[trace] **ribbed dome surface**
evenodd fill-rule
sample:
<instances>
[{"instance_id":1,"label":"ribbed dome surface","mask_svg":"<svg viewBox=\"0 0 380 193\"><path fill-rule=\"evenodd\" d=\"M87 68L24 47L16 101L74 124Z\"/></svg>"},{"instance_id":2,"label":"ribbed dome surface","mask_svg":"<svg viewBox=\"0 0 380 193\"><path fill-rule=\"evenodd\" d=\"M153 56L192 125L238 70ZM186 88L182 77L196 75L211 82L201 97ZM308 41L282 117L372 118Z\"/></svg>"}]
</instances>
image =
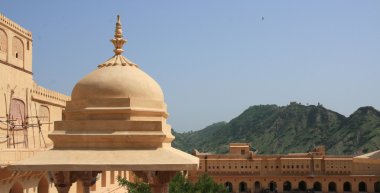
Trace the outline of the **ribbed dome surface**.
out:
<instances>
[{"instance_id":1,"label":"ribbed dome surface","mask_svg":"<svg viewBox=\"0 0 380 193\"><path fill-rule=\"evenodd\" d=\"M147 74L141 70L135 65L117 65L113 66L107 66L101 67L86 76L76 84L72 92L72 100L80 99L99 98L137 98L153 100L159 100L163 101L164 97L163 93L160 87L156 81Z\"/></svg>"}]
</instances>

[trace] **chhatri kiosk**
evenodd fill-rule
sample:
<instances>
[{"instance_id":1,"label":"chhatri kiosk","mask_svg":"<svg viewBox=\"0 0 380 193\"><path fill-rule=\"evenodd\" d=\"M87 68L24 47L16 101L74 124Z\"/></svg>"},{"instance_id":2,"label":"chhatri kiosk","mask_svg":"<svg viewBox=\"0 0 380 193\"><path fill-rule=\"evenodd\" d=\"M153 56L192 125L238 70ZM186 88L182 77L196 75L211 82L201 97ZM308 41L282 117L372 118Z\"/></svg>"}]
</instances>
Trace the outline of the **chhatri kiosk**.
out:
<instances>
[{"instance_id":1,"label":"chhatri kiosk","mask_svg":"<svg viewBox=\"0 0 380 193\"><path fill-rule=\"evenodd\" d=\"M166 122L168 115L163 93L157 82L141 70L137 65L121 55L123 44L127 42L123 38L120 20L118 15L114 39L111 40L115 47L114 51L115 55L77 83L72 92L72 97L63 113L63 120L55 123L55 129L49 136L54 143L53 149L39 154L29 159L17 163L12 166L13 170L26 171L51 171L54 183L59 193L68 193L72 183L78 180L83 181L83 191L88 193L92 184L96 182L96 175L102 171L116 171L125 170L132 171L139 177L149 183L154 193L163 193L168 191L167 184L176 171L193 170L197 168L199 162L198 158L170 147L174 137L171 133L171 127Z\"/></svg>"}]
</instances>

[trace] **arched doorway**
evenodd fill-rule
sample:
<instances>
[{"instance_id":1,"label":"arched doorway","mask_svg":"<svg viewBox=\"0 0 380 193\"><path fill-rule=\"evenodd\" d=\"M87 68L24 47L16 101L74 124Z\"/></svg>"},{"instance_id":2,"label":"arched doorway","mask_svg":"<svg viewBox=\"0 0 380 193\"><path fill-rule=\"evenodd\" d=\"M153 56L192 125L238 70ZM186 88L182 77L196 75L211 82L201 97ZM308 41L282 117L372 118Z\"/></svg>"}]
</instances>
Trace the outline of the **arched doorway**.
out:
<instances>
[{"instance_id":1,"label":"arched doorway","mask_svg":"<svg viewBox=\"0 0 380 193\"><path fill-rule=\"evenodd\" d=\"M228 192L233 192L233 186L231 182L227 182L226 181L225 186Z\"/></svg>"},{"instance_id":2,"label":"arched doorway","mask_svg":"<svg viewBox=\"0 0 380 193\"><path fill-rule=\"evenodd\" d=\"M343 191L346 192L351 192L351 186L350 182L345 182L343 185Z\"/></svg>"},{"instance_id":3,"label":"arched doorway","mask_svg":"<svg viewBox=\"0 0 380 193\"><path fill-rule=\"evenodd\" d=\"M277 191L277 186L276 182L272 181L269 183L269 190L270 192L274 192Z\"/></svg>"},{"instance_id":4,"label":"arched doorway","mask_svg":"<svg viewBox=\"0 0 380 193\"><path fill-rule=\"evenodd\" d=\"M367 192L367 186L365 182L360 182L358 186L359 190L359 192Z\"/></svg>"},{"instance_id":5,"label":"arched doorway","mask_svg":"<svg viewBox=\"0 0 380 193\"><path fill-rule=\"evenodd\" d=\"M239 192L247 192L247 184L244 182L240 182L239 187Z\"/></svg>"},{"instance_id":6,"label":"arched doorway","mask_svg":"<svg viewBox=\"0 0 380 193\"><path fill-rule=\"evenodd\" d=\"M261 185L259 181L256 181L254 184L254 188L255 192L260 192L261 190Z\"/></svg>"},{"instance_id":7,"label":"arched doorway","mask_svg":"<svg viewBox=\"0 0 380 193\"><path fill-rule=\"evenodd\" d=\"M285 181L283 185L283 191L291 191L292 187L291 189L291 183L289 181Z\"/></svg>"},{"instance_id":8,"label":"arched doorway","mask_svg":"<svg viewBox=\"0 0 380 193\"><path fill-rule=\"evenodd\" d=\"M50 111L48 107L43 105L42 104L39 108L38 114L39 118L42 123L49 123L50 121ZM50 124L45 124L46 128L44 128L45 130L50 131Z\"/></svg>"},{"instance_id":9,"label":"arched doorway","mask_svg":"<svg viewBox=\"0 0 380 193\"><path fill-rule=\"evenodd\" d=\"M11 101L10 105L9 114L9 118L12 119L15 126L14 127L10 133L10 143L9 145L14 148L18 147L19 145L24 148L28 147L28 142L27 138L25 138L27 135L27 130L23 128L23 124L25 120L27 115L25 109L25 103L21 100L13 98Z\"/></svg>"},{"instance_id":10,"label":"arched doorway","mask_svg":"<svg viewBox=\"0 0 380 193\"><path fill-rule=\"evenodd\" d=\"M376 181L378 182L374 183L374 190L376 193L380 193L380 181Z\"/></svg>"},{"instance_id":11,"label":"arched doorway","mask_svg":"<svg viewBox=\"0 0 380 193\"><path fill-rule=\"evenodd\" d=\"M331 192L336 192L337 191L336 187L336 183L334 182L330 182L328 185L328 191Z\"/></svg>"},{"instance_id":12,"label":"arched doorway","mask_svg":"<svg viewBox=\"0 0 380 193\"><path fill-rule=\"evenodd\" d=\"M298 189L301 191L306 191L307 190L307 186L305 181L301 181L300 183L299 181Z\"/></svg>"},{"instance_id":13,"label":"arched doorway","mask_svg":"<svg viewBox=\"0 0 380 193\"><path fill-rule=\"evenodd\" d=\"M322 191L322 186L320 182L315 182L313 185L313 191L318 191L318 192Z\"/></svg>"},{"instance_id":14,"label":"arched doorway","mask_svg":"<svg viewBox=\"0 0 380 193\"><path fill-rule=\"evenodd\" d=\"M44 177L42 177L38 185L37 192L38 193L48 193L49 191L49 185L47 179Z\"/></svg>"},{"instance_id":15,"label":"arched doorway","mask_svg":"<svg viewBox=\"0 0 380 193\"><path fill-rule=\"evenodd\" d=\"M16 182L12 187L9 192L10 193L23 193L23 188L21 184L17 182Z\"/></svg>"}]
</instances>

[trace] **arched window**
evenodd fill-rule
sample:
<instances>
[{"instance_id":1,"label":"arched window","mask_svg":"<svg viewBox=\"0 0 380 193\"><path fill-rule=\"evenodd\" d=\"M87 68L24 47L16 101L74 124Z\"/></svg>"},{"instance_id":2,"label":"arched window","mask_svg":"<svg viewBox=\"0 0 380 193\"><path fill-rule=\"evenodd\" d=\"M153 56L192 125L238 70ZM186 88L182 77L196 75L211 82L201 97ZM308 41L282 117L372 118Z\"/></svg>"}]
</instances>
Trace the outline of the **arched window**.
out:
<instances>
[{"instance_id":1,"label":"arched window","mask_svg":"<svg viewBox=\"0 0 380 193\"><path fill-rule=\"evenodd\" d=\"M21 184L17 182L11 187L11 188L9 192L10 193L23 193L23 188Z\"/></svg>"},{"instance_id":2,"label":"arched window","mask_svg":"<svg viewBox=\"0 0 380 193\"><path fill-rule=\"evenodd\" d=\"M343 191L346 192L351 192L351 186L350 182L345 182L343 185Z\"/></svg>"},{"instance_id":3,"label":"arched window","mask_svg":"<svg viewBox=\"0 0 380 193\"><path fill-rule=\"evenodd\" d=\"M315 182L313 185L313 190L316 191L322 191L322 186L320 182Z\"/></svg>"},{"instance_id":4,"label":"arched window","mask_svg":"<svg viewBox=\"0 0 380 193\"><path fill-rule=\"evenodd\" d=\"M24 120L26 115L25 112L25 103L21 100L17 99L13 98L10 105L10 119L14 120L18 123L14 123L17 125L21 125Z\"/></svg>"},{"instance_id":5,"label":"arched window","mask_svg":"<svg viewBox=\"0 0 380 193\"><path fill-rule=\"evenodd\" d=\"M13 64L20 68L24 68L24 45L21 40L17 37L14 36L12 39L12 57L14 58L13 62L14 62Z\"/></svg>"},{"instance_id":6,"label":"arched window","mask_svg":"<svg viewBox=\"0 0 380 193\"><path fill-rule=\"evenodd\" d=\"M261 185L259 181L256 181L254 184L255 193L256 192L260 192L261 190Z\"/></svg>"},{"instance_id":7,"label":"arched window","mask_svg":"<svg viewBox=\"0 0 380 193\"><path fill-rule=\"evenodd\" d=\"M25 108L25 104L22 100L16 99L12 99L10 104L10 108L9 111L10 112L9 116L13 123L16 125L10 134L10 146L15 148L19 146L20 145L24 148L28 146L27 141L25 138L26 132L28 131L23 129L22 125L24 122L26 118Z\"/></svg>"},{"instance_id":8,"label":"arched window","mask_svg":"<svg viewBox=\"0 0 380 193\"><path fill-rule=\"evenodd\" d=\"M247 192L247 184L244 182L240 182L239 187L239 192Z\"/></svg>"},{"instance_id":9,"label":"arched window","mask_svg":"<svg viewBox=\"0 0 380 193\"><path fill-rule=\"evenodd\" d=\"M291 183L289 181L285 181L283 185L283 190L286 191L291 191L292 187L291 189Z\"/></svg>"},{"instance_id":10,"label":"arched window","mask_svg":"<svg viewBox=\"0 0 380 193\"><path fill-rule=\"evenodd\" d=\"M274 192L277 191L277 186L276 182L272 181L269 183L269 190L270 192Z\"/></svg>"},{"instance_id":11,"label":"arched window","mask_svg":"<svg viewBox=\"0 0 380 193\"><path fill-rule=\"evenodd\" d=\"M328 185L328 191L331 192L336 192L337 191L336 188L336 183L334 182L330 182Z\"/></svg>"},{"instance_id":12,"label":"arched window","mask_svg":"<svg viewBox=\"0 0 380 193\"><path fill-rule=\"evenodd\" d=\"M50 112L48 107L46 106L41 105L39 108L39 112L38 113L39 119L41 122L42 123L49 123L50 121ZM43 126L43 130L44 129L48 131L50 131L50 124L44 124Z\"/></svg>"},{"instance_id":13,"label":"arched window","mask_svg":"<svg viewBox=\"0 0 380 193\"><path fill-rule=\"evenodd\" d=\"M380 181L376 181L378 182L374 183L374 190L376 193L380 193Z\"/></svg>"},{"instance_id":14,"label":"arched window","mask_svg":"<svg viewBox=\"0 0 380 193\"><path fill-rule=\"evenodd\" d=\"M0 53L2 53L7 54L8 48L8 41L7 36L4 30L0 29ZM4 60L7 58L0 58Z\"/></svg>"},{"instance_id":15,"label":"arched window","mask_svg":"<svg viewBox=\"0 0 380 193\"><path fill-rule=\"evenodd\" d=\"M38 185L37 192L38 193L49 193L49 185L47 180L44 176L43 179L42 177Z\"/></svg>"},{"instance_id":16,"label":"arched window","mask_svg":"<svg viewBox=\"0 0 380 193\"><path fill-rule=\"evenodd\" d=\"M302 181L300 183L299 181L298 189L302 191L306 191L307 188L306 183L307 182Z\"/></svg>"},{"instance_id":17,"label":"arched window","mask_svg":"<svg viewBox=\"0 0 380 193\"><path fill-rule=\"evenodd\" d=\"M367 186L365 182L360 182L358 186L359 190L359 192L367 192Z\"/></svg>"},{"instance_id":18,"label":"arched window","mask_svg":"<svg viewBox=\"0 0 380 193\"><path fill-rule=\"evenodd\" d=\"M16 58L20 60L23 60L24 58L24 46L22 40L17 37L13 37L12 44L13 52L13 56Z\"/></svg>"},{"instance_id":19,"label":"arched window","mask_svg":"<svg viewBox=\"0 0 380 193\"><path fill-rule=\"evenodd\" d=\"M233 186L231 182L226 182L225 185L226 188L229 193L232 192L233 192Z\"/></svg>"}]
</instances>

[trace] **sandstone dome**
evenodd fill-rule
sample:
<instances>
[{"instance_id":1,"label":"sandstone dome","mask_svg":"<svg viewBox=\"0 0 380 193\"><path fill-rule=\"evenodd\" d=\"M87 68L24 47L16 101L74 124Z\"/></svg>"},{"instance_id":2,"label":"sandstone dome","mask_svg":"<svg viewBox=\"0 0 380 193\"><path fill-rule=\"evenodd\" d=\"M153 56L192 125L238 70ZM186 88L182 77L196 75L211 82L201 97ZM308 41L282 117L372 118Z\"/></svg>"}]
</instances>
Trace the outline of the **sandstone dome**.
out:
<instances>
[{"instance_id":1,"label":"sandstone dome","mask_svg":"<svg viewBox=\"0 0 380 193\"><path fill-rule=\"evenodd\" d=\"M84 183L84 179L95 183L97 174L101 171L131 171L143 179L149 180L149 184L154 188L155 192L166 192L170 177L178 171L197 170L199 158L173 148L171 144L175 137L171 134L171 126L166 122L168 117L167 108L161 88L149 75L140 70L138 66L121 55L123 45L126 41L122 37L120 17L118 16L114 38L111 40L115 47L115 55L77 83L72 92L72 100L66 102L66 106L62 113L62 120L54 122L54 129L48 136L54 143L53 148L41 153L23 162L18 163L17 167L29 171L56 171L52 174L64 180L58 182L54 180L58 189L60 186L66 193L71 185L71 180L66 184L62 185L68 179L76 179L85 174L87 176L82 179L82 192L90 192L90 183Z\"/></svg>"},{"instance_id":2,"label":"sandstone dome","mask_svg":"<svg viewBox=\"0 0 380 193\"><path fill-rule=\"evenodd\" d=\"M164 97L163 93L158 83L146 73L139 69L137 65L127 62L127 65L114 65L115 63L108 66L106 65L100 65L98 69L95 70L86 76L76 84L72 92L72 100L94 98L137 98L163 101Z\"/></svg>"},{"instance_id":3,"label":"sandstone dome","mask_svg":"<svg viewBox=\"0 0 380 193\"><path fill-rule=\"evenodd\" d=\"M100 65L98 65L98 68L86 76L76 84L71 94L72 100L88 99L95 98L97 99L102 98L131 98L153 100L164 101L164 95L158 83L135 64L120 54L125 50L121 49L126 41L123 37L121 27L120 18L118 18L118 22L116 23L115 38L111 40L115 47L114 51L115 55L107 61Z\"/></svg>"}]
</instances>

